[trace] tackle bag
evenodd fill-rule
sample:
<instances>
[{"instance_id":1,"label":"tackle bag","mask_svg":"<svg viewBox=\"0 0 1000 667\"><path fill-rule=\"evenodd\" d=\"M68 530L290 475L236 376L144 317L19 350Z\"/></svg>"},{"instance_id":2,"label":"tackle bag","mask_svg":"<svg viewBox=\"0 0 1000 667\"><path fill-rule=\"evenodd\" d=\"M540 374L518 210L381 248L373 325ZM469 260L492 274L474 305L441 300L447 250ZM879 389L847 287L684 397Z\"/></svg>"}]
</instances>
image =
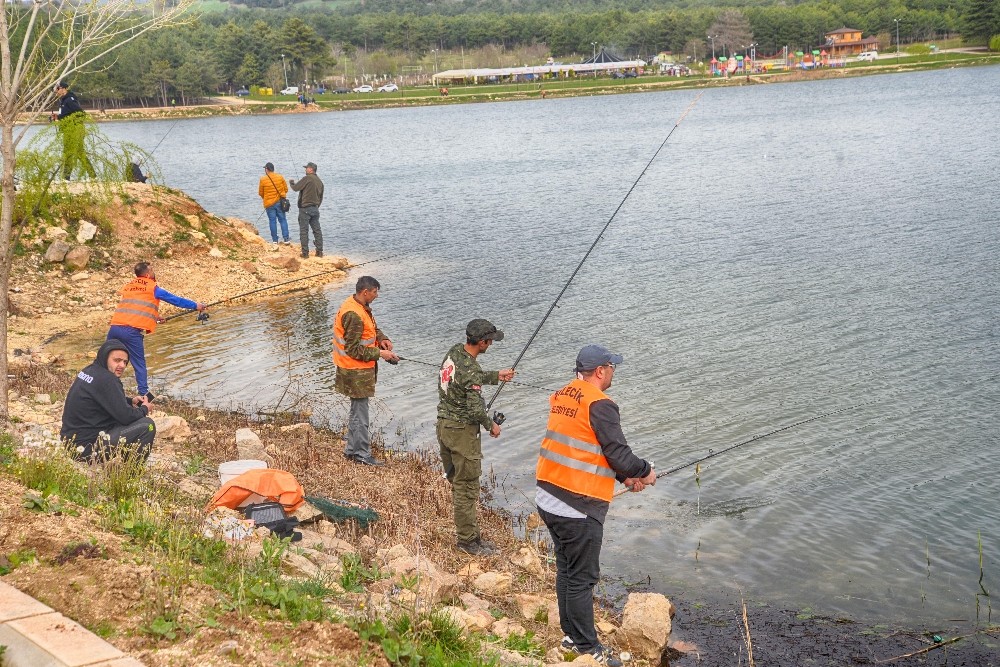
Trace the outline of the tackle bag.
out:
<instances>
[{"instance_id":1,"label":"tackle bag","mask_svg":"<svg viewBox=\"0 0 1000 667\"><path fill-rule=\"evenodd\" d=\"M286 198L282 197L280 200L280 207L282 211L287 213L290 209L290 201Z\"/></svg>"},{"instance_id":2,"label":"tackle bag","mask_svg":"<svg viewBox=\"0 0 1000 667\"><path fill-rule=\"evenodd\" d=\"M265 527L280 538L290 538L294 542L302 540L302 534L293 530L300 521L295 517L288 517L281 503L276 502L252 503L242 509L246 518L254 521L256 525Z\"/></svg>"}]
</instances>

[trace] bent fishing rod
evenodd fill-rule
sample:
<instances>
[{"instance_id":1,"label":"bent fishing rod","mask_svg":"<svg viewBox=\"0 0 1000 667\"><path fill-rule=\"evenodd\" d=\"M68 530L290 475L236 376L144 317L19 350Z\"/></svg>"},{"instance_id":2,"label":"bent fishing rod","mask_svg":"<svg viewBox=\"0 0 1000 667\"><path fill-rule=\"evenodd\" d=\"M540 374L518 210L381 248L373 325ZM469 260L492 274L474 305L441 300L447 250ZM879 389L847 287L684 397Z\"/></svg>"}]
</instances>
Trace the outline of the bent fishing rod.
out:
<instances>
[{"instance_id":1,"label":"bent fishing rod","mask_svg":"<svg viewBox=\"0 0 1000 667\"><path fill-rule=\"evenodd\" d=\"M593 251L625 203L656 158L685 117L696 105L703 93L699 93L681 115L659 146L611 215L570 276L552 303L510 368L515 369L566 291ZM501 381L497 389L486 405L488 411L506 384L505 380Z\"/></svg>"},{"instance_id":2,"label":"bent fishing rod","mask_svg":"<svg viewBox=\"0 0 1000 667\"><path fill-rule=\"evenodd\" d=\"M205 305L205 309L212 307L239 299L248 296L297 282L307 280L332 273L338 271L342 271L393 258L403 255L411 254L417 251L407 251L359 263L346 266L342 268L336 268L306 276L263 287L216 301ZM193 310L184 310L183 312L172 315L163 319L162 322L166 322L187 315L197 311ZM198 316L199 321L204 321L208 319L208 314L202 311Z\"/></svg>"},{"instance_id":3,"label":"bent fishing rod","mask_svg":"<svg viewBox=\"0 0 1000 667\"><path fill-rule=\"evenodd\" d=\"M860 403L828 412L802 420L751 438L718 451L709 450L707 455L697 459L658 473L656 475L656 480L698 464L736 449L779 433L805 424L814 421L840 413L875 403L878 401L870 401L865 403ZM614 496L616 497L630 491L629 487L615 492Z\"/></svg>"}]
</instances>

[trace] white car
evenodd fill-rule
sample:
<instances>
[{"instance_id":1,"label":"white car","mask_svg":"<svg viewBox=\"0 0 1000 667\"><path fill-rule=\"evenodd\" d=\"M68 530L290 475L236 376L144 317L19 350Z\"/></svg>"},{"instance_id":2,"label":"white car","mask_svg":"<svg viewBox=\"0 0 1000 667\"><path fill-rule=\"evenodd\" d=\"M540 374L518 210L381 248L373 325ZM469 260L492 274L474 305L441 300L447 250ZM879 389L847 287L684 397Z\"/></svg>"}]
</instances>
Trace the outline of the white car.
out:
<instances>
[{"instance_id":1,"label":"white car","mask_svg":"<svg viewBox=\"0 0 1000 667\"><path fill-rule=\"evenodd\" d=\"M399 90L397 85L394 83L389 83L378 88L378 92L383 92L387 93L392 92L396 92Z\"/></svg>"},{"instance_id":2,"label":"white car","mask_svg":"<svg viewBox=\"0 0 1000 667\"><path fill-rule=\"evenodd\" d=\"M861 53L857 57L857 61L874 61L878 59L878 51L866 51Z\"/></svg>"},{"instance_id":3,"label":"white car","mask_svg":"<svg viewBox=\"0 0 1000 667\"><path fill-rule=\"evenodd\" d=\"M353 89L353 92L358 93L369 93L373 92L373 86L366 84L357 87Z\"/></svg>"},{"instance_id":4,"label":"white car","mask_svg":"<svg viewBox=\"0 0 1000 667\"><path fill-rule=\"evenodd\" d=\"M292 86L284 89L280 91L280 95L299 95L299 88L296 86Z\"/></svg>"}]
</instances>

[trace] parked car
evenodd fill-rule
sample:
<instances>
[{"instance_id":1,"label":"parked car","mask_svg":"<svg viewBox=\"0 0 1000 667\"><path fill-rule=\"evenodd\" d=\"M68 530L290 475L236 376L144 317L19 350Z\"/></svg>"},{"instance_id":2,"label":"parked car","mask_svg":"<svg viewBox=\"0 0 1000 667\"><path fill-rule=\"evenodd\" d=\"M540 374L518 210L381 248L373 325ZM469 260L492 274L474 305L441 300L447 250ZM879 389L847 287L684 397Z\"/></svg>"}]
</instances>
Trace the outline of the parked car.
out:
<instances>
[{"instance_id":1,"label":"parked car","mask_svg":"<svg viewBox=\"0 0 1000 667\"><path fill-rule=\"evenodd\" d=\"M348 88L344 87L338 87L333 90L334 95L335 94L346 94L351 92L352 91Z\"/></svg>"},{"instance_id":2,"label":"parked car","mask_svg":"<svg viewBox=\"0 0 1000 667\"><path fill-rule=\"evenodd\" d=\"M398 92L398 86L394 83L388 83L378 88L378 92Z\"/></svg>"},{"instance_id":3,"label":"parked car","mask_svg":"<svg viewBox=\"0 0 1000 667\"><path fill-rule=\"evenodd\" d=\"M327 89L323 86L319 86L314 90L314 94L325 94Z\"/></svg>"},{"instance_id":4,"label":"parked car","mask_svg":"<svg viewBox=\"0 0 1000 667\"><path fill-rule=\"evenodd\" d=\"M290 86L280 91L280 95L299 95L299 88L296 86Z\"/></svg>"},{"instance_id":5,"label":"parked car","mask_svg":"<svg viewBox=\"0 0 1000 667\"><path fill-rule=\"evenodd\" d=\"M857 61L874 61L878 59L878 51L866 51L861 53L857 57Z\"/></svg>"},{"instance_id":6,"label":"parked car","mask_svg":"<svg viewBox=\"0 0 1000 667\"><path fill-rule=\"evenodd\" d=\"M241 87L241 88L236 91L235 95L239 97L248 96L250 95L250 91L246 88Z\"/></svg>"},{"instance_id":7,"label":"parked car","mask_svg":"<svg viewBox=\"0 0 1000 667\"><path fill-rule=\"evenodd\" d=\"M358 93L369 93L373 92L373 86L366 84L357 87L353 89L353 92Z\"/></svg>"}]
</instances>

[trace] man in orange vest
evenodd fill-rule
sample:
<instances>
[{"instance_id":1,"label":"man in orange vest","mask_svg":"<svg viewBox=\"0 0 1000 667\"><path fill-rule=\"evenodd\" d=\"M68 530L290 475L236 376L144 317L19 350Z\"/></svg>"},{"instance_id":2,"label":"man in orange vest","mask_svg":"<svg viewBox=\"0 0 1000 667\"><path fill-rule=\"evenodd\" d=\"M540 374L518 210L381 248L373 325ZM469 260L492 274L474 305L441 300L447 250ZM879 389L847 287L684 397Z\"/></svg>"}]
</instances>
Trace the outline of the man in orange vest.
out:
<instances>
[{"instance_id":1,"label":"man in orange vest","mask_svg":"<svg viewBox=\"0 0 1000 667\"><path fill-rule=\"evenodd\" d=\"M161 319L157 311L161 300L180 308L203 311L207 306L188 299L176 296L158 286L154 271L147 262L139 262L134 268L135 278L122 288L120 300L111 320L107 340L118 339L126 346L135 374L139 395L145 404L153 398L148 392L148 376L144 353L144 335L153 333Z\"/></svg>"},{"instance_id":2,"label":"man in orange vest","mask_svg":"<svg viewBox=\"0 0 1000 667\"><path fill-rule=\"evenodd\" d=\"M377 361L384 360L392 364L398 363L399 358L393 351L393 343L376 325L370 305L378 296L381 284L372 276L363 276L356 282L356 292L344 301L335 318L333 328L333 359L336 366L335 388L337 392L350 398L351 402L346 446L343 454L345 458L365 465L380 466L384 464L371 454L371 437L369 429L369 398L374 396L377 377Z\"/></svg>"},{"instance_id":3,"label":"man in orange vest","mask_svg":"<svg viewBox=\"0 0 1000 667\"><path fill-rule=\"evenodd\" d=\"M580 350L576 360L576 379L550 396L550 412L546 434L543 438L536 470L536 506L552 537L556 559L556 588L561 628L565 634L560 648L580 654L588 653L600 664L621 667L622 661L599 642L594 624L593 589L600 577L599 559L603 538L603 527L617 479L635 493L655 484L656 476L651 464L634 455L622 431L618 406L604 393L611 385L616 366L624 359L601 345L587 345Z\"/></svg>"}]
</instances>

